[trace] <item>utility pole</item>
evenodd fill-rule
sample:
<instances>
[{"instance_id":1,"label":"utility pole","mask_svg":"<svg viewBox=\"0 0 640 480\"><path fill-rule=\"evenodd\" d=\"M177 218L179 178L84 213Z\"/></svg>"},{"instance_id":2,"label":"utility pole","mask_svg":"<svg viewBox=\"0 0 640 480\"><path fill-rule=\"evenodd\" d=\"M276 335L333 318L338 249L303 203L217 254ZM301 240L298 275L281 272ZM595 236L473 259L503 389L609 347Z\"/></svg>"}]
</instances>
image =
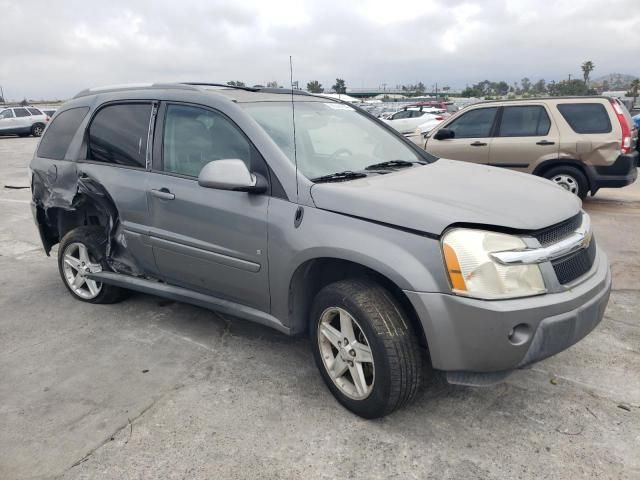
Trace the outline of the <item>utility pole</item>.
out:
<instances>
[{"instance_id":1,"label":"utility pole","mask_svg":"<svg viewBox=\"0 0 640 480\"><path fill-rule=\"evenodd\" d=\"M568 74L568 83L572 82L571 81L571 74Z\"/></svg>"},{"instance_id":2,"label":"utility pole","mask_svg":"<svg viewBox=\"0 0 640 480\"><path fill-rule=\"evenodd\" d=\"M6 99L4 95L3 87L0 84L0 98L2 98L3 103L6 103Z\"/></svg>"}]
</instances>

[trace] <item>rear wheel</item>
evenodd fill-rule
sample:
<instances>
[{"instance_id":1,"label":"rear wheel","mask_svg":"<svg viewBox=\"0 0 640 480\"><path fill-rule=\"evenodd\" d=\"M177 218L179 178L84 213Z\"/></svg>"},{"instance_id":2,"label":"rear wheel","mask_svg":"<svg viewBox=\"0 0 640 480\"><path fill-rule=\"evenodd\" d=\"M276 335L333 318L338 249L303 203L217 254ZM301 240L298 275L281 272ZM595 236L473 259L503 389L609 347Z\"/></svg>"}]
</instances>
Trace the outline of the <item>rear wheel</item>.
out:
<instances>
[{"instance_id":1,"label":"rear wheel","mask_svg":"<svg viewBox=\"0 0 640 480\"><path fill-rule=\"evenodd\" d=\"M373 281L366 279L351 279L337 282L324 287L317 295L312 306L310 333L315 361L326 384L338 401L349 410L365 418L377 418L388 414L410 402L416 395L422 379L422 361L417 339L404 312L389 292Z\"/></svg>"},{"instance_id":2,"label":"rear wheel","mask_svg":"<svg viewBox=\"0 0 640 480\"><path fill-rule=\"evenodd\" d=\"M65 235L60 242L58 253L58 266L61 277L66 287L76 299L91 303L100 303L104 304L115 303L125 298L128 292L120 288L89 279L88 274L102 271L103 265L101 261L106 243L103 227L83 226L74 229Z\"/></svg>"},{"instance_id":3,"label":"rear wheel","mask_svg":"<svg viewBox=\"0 0 640 480\"><path fill-rule=\"evenodd\" d=\"M558 185L582 199L586 197L589 188L586 176L577 168L570 166L559 166L546 171L543 176Z\"/></svg>"},{"instance_id":4,"label":"rear wheel","mask_svg":"<svg viewBox=\"0 0 640 480\"><path fill-rule=\"evenodd\" d=\"M44 130L44 125L40 124L36 124L32 126L31 133L34 137L40 137L42 134Z\"/></svg>"}]
</instances>

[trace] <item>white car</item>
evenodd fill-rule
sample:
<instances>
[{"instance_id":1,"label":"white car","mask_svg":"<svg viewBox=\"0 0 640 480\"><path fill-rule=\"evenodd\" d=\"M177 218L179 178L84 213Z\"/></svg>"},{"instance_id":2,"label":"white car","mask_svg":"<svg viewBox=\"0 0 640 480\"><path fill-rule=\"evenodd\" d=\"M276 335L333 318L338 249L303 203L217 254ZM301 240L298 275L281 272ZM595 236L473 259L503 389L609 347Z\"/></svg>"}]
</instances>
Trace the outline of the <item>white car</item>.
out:
<instances>
[{"instance_id":1,"label":"white car","mask_svg":"<svg viewBox=\"0 0 640 480\"><path fill-rule=\"evenodd\" d=\"M432 130L438 126L444 119L446 117L436 116L435 118L431 118L426 121L418 126L412 134L406 135L411 141L424 148L425 140Z\"/></svg>"},{"instance_id":2,"label":"white car","mask_svg":"<svg viewBox=\"0 0 640 480\"><path fill-rule=\"evenodd\" d=\"M397 112L384 121L402 134L413 134L418 126L432 120L437 119L441 121L445 118L442 114L446 113L444 110L435 108L423 107L409 107L405 109Z\"/></svg>"},{"instance_id":3,"label":"white car","mask_svg":"<svg viewBox=\"0 0 640 480\"><path fill-rule=\"evenodd\" d=\"M0 135L12 135L25 136L32 135L40 138L50 118L37 108L27 106L25 107L13 107L0 109Z\"/></svg>"}]
</instances>

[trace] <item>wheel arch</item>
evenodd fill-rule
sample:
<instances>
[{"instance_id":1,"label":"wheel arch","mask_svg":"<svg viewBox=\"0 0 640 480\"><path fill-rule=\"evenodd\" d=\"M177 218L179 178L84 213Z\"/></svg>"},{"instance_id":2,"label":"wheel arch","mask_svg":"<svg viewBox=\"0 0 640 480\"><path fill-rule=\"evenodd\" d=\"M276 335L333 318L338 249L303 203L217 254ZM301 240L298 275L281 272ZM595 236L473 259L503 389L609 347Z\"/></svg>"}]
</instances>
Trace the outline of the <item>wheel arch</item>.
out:
<instances>
[{"instance_id":1,"label":"wheel arch","mask_svg":"<svg viewBox=\"0 0 640 480\"><path fill-rule=\"evenodd\" d=\"M33 132L34 129L39 126L43 128L43 132L45 128L46 130L46 125L44 122L38 121L34 123L33 123L30 128L30 132Z\"/></svg>"},{"instance_id":2,"label":"wheel arch","mask_svg":"<svg viewBox=\"0 0 640 480\"><path fill-rule=\"evenodd\" d=\"M307 260L298 266L291 277L289 284L288 305L291 332L301 334L308 332L309 315L312 303L316 295L324 286L343 279L364 277L374 280L386 289L400 305L409 319L422 346L428 348L428 343L424 329L415 309L402 289L391 279L386 275L369 266L349 260L333 257L318 257Z\"/></svg>"},{"instance_id":3,"label":"wheel arch","mask_svg":"<svg viewBox=\"0 0 640 480\"><path fill-rule=\"evenodd\" d=\"M82 194L78 194L74 199L74 204L73 208L55 207L44 208L41 204L36 206L36 218L42 242L48 256L52 247L58 243L67 233L75 228L82 226L101 226L105 228L105 234L108 234L112 220L110 215L102 208L98 201L88 195Z\"/></svg>"},{"instance_id":4,"label":"wheel arch","mask_svg":"<svg viewBox=\"0 0 640 480\"><path fill-rule=\"evenodd\" d=\"M544 161L537 165L532 174L538 176L542 176L551 169L554 168L564 166L575 168L585 175L588 183L588 189L593 192L593 182L590 171L581 160L564 158L562 159L552 159Z\"/></svg>"}]
</instances>

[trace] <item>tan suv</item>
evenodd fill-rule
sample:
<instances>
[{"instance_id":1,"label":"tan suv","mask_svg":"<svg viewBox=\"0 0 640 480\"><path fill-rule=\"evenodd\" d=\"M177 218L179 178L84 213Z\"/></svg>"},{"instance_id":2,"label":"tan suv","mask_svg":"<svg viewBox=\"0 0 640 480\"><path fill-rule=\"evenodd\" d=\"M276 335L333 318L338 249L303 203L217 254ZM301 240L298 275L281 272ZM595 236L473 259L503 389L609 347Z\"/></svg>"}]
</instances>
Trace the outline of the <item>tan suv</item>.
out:
<instances>
[{"instance_id":1,"label":"tan suv","mask_svg":"<svg viewBox=\"0 0 640 480\"><path fill-rule=\"evenodd\" d=\"M589 191L593 195L601 188L623 187L634 182L637 176L638 153L635 149L638 133L625 106L617 99L597 96L587 97L560 97L484 102L470 106L444 122L425 136L422 146L428 152L439 157L508 168L548 178L583 199Z\"/></svg>"}]
</instances>

